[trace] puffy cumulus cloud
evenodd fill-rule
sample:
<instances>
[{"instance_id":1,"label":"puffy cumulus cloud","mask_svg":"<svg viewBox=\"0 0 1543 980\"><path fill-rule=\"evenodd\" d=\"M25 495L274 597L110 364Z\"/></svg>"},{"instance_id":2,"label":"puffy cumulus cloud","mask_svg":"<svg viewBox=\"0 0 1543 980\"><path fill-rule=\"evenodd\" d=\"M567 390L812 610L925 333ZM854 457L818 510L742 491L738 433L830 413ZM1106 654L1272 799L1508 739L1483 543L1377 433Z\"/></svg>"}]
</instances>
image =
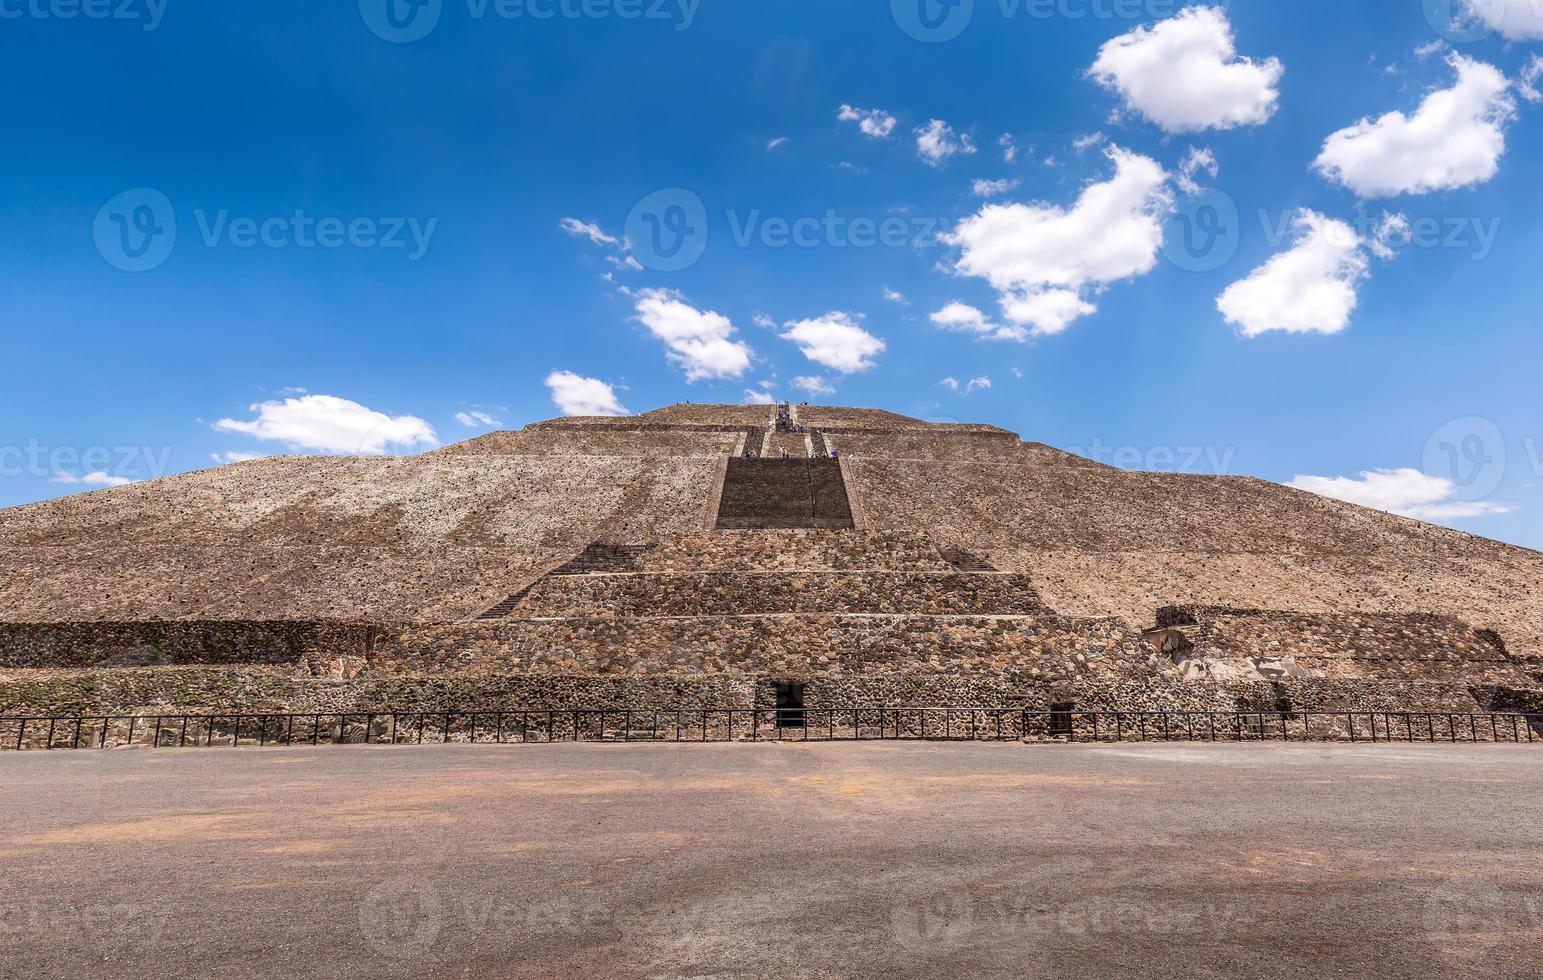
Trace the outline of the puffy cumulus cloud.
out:
<instances>
[{"instance_id":1,"label":"puffy cumulus cloud","mask_svg":"<svg viewBox=\"0 0 1543 980\"><path fill-rule=\"evenodd\" d=\"M1028 332L1021 327L1000 324L992 321L984 312L973 306L959 302L952 302L931 314L929 318L932 323L941 329L973 335L984 339L1021 341L1027 338Z\"/></svg>"},{"instance_id":2,"label":"puffy cumulus cloud","mask_svg":"<svg viewBox=\"0 0 1543 980\"><path fill-rule=\"evenodd\" d=\"M1187 195L1197 195L1202 189L1197 177L1202 174L1213 179L1219 175L1219 165L1213 152L1208 148L1190 147L1180 164L1176 181L1180 190Z\"/></svg>"},{"instance_id":3,"label":"puffy cumulus cloud","mask_svg":"<svg viewBox=\"0 0 1543 980\"><path fill-rule=\"evenodd\" d=\"M1031 326L1036 334L1057 334L1073 321L1097 311L1089 297L1111 283L1147 274L1156 264L1163 239L1163 225L1174 204L1166 170L1150 158L1111 145L1105 152L1116 168L1112 178L1087 185L1069 210L1047 203L987 205L941 238L961 251L954 268L957 274L984 278L997 290L1004 313L1014 324Z\"/></svg>"},{"instance_id":4,"label":"puffy cumulus cloud","mask_svg":"<svg viewBox=\"0 0 1543 980\"><path fill-rule=\"evenodd\" d=\"M1543 4L1535 0L1459 0L1463 14L1482 23L1511 41L1530 41L1543 39Z\"/></svg>"},{"instance_id":5,"label":"puffy cumulus cloud","mask_svg":"<svg viewBox=\"0 0 1543 980\"><path fill-rule=\"evenodd\" d=\"M970 137L956 132L944 120L932 119L926 126L915 129L917 152L921 159L929 165L935 167L940 166L949 158L957 154L973 154L977 151Z\"/></svg>"},{"instance_id":6,"label":"puffy cumulus cloud","mask_svg":"<svg viewBox=\"0 0 1543 980\"><path fill-rule=\"evenodd\" d=\"M1489 502L1455 500L1458 488L1452 480L1429 476L1413 468L1366 470L1358 478L1299 475L1288 484L1294 488L1354 504L1424 521L1444 521L1507 513L1513 508Z\"/></svg>"},{"instance_id":7,"label":"puffy cumulus cloud","mask_svg":"<svg viewBox=\"0 0 1543 980\"><path fill-rule=\"evenodd\" d=\"M856 122L861 133L874 139L888 139L898 122L893 115L878 109L861 109L844 103L837 112L838 120L849 122Z\"/></svg>"},{"instance_id":8,"label":"puffy cumulus cloud","mask_svg":"<svg viewBox=\"0 0 1543 980\"><path fill-rule=\"evenodd\" d=\"M495 427L503 424L497 419L483 411L465 411L456 413L455 420L462 425L468 428Z\"/></svg>"},{"instance_id":9,"label":"puffy cumulus cloud","mask_svg":"<svg viewBox=\"0 0 1543 980\"><path fill-rule=\"evenodd\" d=\"M859 326L851 315L840 311L828 313L818 318L787 322L782 336L796 344L805 357L817 364L842 374L848 374L867 370L875 365L874 357L885 349L885 342Z\"/></svg>"},{"instance_id":10,"label":"puffy cumulus cloud","mask_svg":"<svg viewBox=\"0 0 1543 980\"><path fill-rule=\"evenodd\" d=\"M910 302L905 295L901 292L888 287L883 287L883 296L886 301L901 305L906 305Z\"/></svg>"},{"instance_id":11,"label":"puffy cumulus cloud","mask_svg":"<svg viewBox=\"0 0 1543 980\"><path fill-rule=\"evenodd\" d=\"M1253 337L1271 331L1336 334L1346 327L1358 304L1358 287L1369 271L1369 253L1383 259L1392 258L1397 245L1408 239L1409 225L1403 215L1384 215L1370 237L1364 237L1350 225L1304 209L1294 217L1295 239L1290 248L1276 255L1245 278L1233 283L1217 298L1217 305L1227 322L1238 326L1245 336Z\"/></svg>"},{"instance_id":12,"label":"puffy cumulus cloud","mask_svg":"<svg viewBox=\"0 0 1543 980\"><path fill-rule=\"evenodd\" d=\"M750 405L772 405L777 403L777 400L771 391L747 389L743 393L743 403Z\"/></svg>"},{"instance_id":13,"label":"puffy cumulus cloud","mask_svg":"<svg viewBox=\"0 0 1543 980\"><path fill-rule=\"evenodd\" d=\"M242 433L262 440L282 443L294 449L344 454L381 454L390 450L438 446L436 431L423 419L411 415L390 416L349 400L333 396L307 394L253 405L249 408L256 416L250 420L220 419L214 423L215 430Z\"/></svg>"},{"instance_id":14,"label":"puffy cumulus cloud","mask_svg":"<svg viewBox=\"0 0 1543 980\"><path fill-rule=\"evenodd\" d=\"M836 388L823 376L800 376L794 378L792 382L795 387L811 395L818 396L827 396L836 394Z\"/></svg>"},{"instance_id":15,"label":"puffy cumulus cloud","mask_svg":"<svg viewBox=\"0 0 1543 980\"><path fill-rule=\"evenodd\" d=\"M729 319L715 312L698 310L686 303L678 293L664 289L646 289L637 295L635 308L639 319L667 348L669 358L684 369L689 383L706 379L739 378L750 368L752 350L747 344L731 339L736 331Z\"/></svg>"},{"instance_id":16,"label":"puffy cumulus cloud","mask_svg":"<svg viewBox=\"0 0 1543 980\"><path fill-rule=\"evenodd\" d=\"M94 471L83 475L78 475L67 473L58 473L52 477L51 482L69 485L80 485L98 487L118 487L137 482L131 478L109 474L104 471Z\"/></svg>"},{"instance_id":17,"label":"puffy cumulus cloud","mask_svg":"<svg viewBox=\"0 0 1543 980\"><path fill-rule=\"evenodd\" d=\"M1149 28L1143 26L1105 43L1088 73L1100 84L1120 95L1127 106L1170 134L1264 124L1276 110L1284 67L1276 57L1258 61L1238 55L1232 26L1222 8L1195 6Z\"/></svg>"},{"instance_id":18,"label":"puffy cumulus cloud","mask_svg":"<svg viewBox=\"0 0 1543 980\"><path fill-rule=\"evenodd\" d=\"M628 410L620 404L612 385L598 379L584 377L570 371L554 371L544 381L550 392L555 405L565 416L624 416L629 414Z\"/></svg>"},{"instance_id":19,"label":"puffy cumulus cloud","mask_svg":"<svg viewBox=\"0 0 1543 980\"><path fill-rule=\"evenodd\" d=\"M1412 117L1394 110L1374 120L1364 119L1329 136L1314 164L1320 174L1367 198L1425 193L1482 184L1495 176L1505 149L1505 127L1516 114L1516 101L1509 95L1510 82L1493 66L1454 54L1447 59L1457 76L1453 87L1429 92Z\"/></svg>"}]
</instances>

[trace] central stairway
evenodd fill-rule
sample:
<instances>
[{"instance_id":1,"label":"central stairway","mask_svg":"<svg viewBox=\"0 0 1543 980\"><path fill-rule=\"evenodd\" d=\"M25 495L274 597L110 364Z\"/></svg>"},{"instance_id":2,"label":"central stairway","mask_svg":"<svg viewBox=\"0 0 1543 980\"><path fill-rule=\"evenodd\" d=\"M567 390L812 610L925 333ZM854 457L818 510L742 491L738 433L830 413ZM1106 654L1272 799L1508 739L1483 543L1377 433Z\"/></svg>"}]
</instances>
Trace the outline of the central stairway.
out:
<instances>
[{"instance_id":1,"label":"central stairway","mask_svg":"<svg viewBox=\"0 0 1543 980\"><path fill-rule=\"evenodd\" d=\"M852 529L855 525L839 459L729 459L716 525L721 530L818 529Z\"/></svg>"}]
</instances>

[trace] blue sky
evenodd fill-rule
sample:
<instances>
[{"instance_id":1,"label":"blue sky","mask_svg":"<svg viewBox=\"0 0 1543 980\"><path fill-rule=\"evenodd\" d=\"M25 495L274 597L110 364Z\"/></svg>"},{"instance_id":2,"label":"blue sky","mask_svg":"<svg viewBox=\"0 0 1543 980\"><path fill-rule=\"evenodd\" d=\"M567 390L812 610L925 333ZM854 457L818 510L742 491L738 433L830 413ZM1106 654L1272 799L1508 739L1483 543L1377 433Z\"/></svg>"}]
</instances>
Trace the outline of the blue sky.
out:
<instances>
[{"instance_id":1,"label":"blue sky","mask_svg":"<svg viewBox=\"0 0 1543 980\"><path fill-rule=\"evenodd\" d=\"M417 450L557 415L559 407L642 411L672 402L777 398L879 406L926 418L984 421L1129 467L1259 475L1543 548L1543 400L1537 386L1543 105L1536 103L1543 5L1529 0L1235 2L1187 10L1166 0L1023 0L730 3L719 0L426 0L197 4L181 0L0 0L0 70L12 95L3 171L0 312L12 366L0 404L0 506L260 453Z\"/></svg>"}]
</instances>

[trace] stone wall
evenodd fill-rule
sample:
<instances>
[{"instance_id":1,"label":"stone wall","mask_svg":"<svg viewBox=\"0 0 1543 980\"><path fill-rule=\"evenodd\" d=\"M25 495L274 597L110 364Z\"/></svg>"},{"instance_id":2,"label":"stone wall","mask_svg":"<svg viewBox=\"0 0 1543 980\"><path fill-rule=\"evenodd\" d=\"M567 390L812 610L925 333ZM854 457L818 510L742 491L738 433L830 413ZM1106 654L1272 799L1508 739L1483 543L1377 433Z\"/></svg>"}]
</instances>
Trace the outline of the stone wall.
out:
<instances>
[{"instance_id":1,"label":"stone wall","mask_svg":"<svg viewBox=\"0 0 1543 980\"><path fill-rule=\"evenodd\" d=\"M1194 647L1188 658L1279 663L1291 675L1301 674L1332 680L1395 679L1399 680L1528 685L1538 680L1510 658L1496 636L1450 617L1425 614L1325 614L1183 606L1158 610L1158 628L1180 630Z\"/></svg>"},{"instance_id":2,"label":"stone wall","mask_svg":"<svg viewBox=\"0 0 1543 980\"><path fill-rule=\"evenodd\" d=\"M369 663L369 673L465 673L595 675L758 673L803 677L842 674L881 676L917 673L945 673L958 677L1004 678L1009 685L1096 675L1137 677L1150 672L1156 656L1139 637L1116 622L1044 616L1010 618L781 614L680 618L495 621L416 629L378 641Z\"/></svg>"},{"instance_id":3,"label":"stone wall","mask_svg":"<svg viewBox=\"0 0 1543 980\"><path fill-rule=\"evenodd\" d=\"M361 624L279 621L269 622L237 622L161 621L155 622L53 623L0 623L0 668L101 666L106 667L208 664L250 664L293 665L324 650L327 658L367 657L379 629Z\"/></svg>"}]
</instances>

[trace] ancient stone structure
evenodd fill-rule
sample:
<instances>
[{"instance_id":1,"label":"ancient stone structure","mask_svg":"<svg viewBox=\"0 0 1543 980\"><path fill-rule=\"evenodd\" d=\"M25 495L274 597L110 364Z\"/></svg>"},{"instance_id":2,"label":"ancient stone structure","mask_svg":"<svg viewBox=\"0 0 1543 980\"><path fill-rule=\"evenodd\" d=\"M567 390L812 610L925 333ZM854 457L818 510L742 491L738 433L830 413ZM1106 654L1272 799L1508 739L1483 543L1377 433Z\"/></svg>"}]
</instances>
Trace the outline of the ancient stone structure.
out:
<instances>
[{"instance_id":1,"label":"ancient stone structure","mask_svg":"<svg viewBox=\"0 0 1543 980\"><path fill-rule=\"evenodd\" d=\"M983 425L935 425L877 410L679 405L636 417L565 419L492 434L414 458L272 458L0 512L0 714L773 706L779 686L799 685L808 707L862 705L1284 710L1543 710L1543 555L1248 479L1120 472Z\"/></svg>"}]
</instances>

